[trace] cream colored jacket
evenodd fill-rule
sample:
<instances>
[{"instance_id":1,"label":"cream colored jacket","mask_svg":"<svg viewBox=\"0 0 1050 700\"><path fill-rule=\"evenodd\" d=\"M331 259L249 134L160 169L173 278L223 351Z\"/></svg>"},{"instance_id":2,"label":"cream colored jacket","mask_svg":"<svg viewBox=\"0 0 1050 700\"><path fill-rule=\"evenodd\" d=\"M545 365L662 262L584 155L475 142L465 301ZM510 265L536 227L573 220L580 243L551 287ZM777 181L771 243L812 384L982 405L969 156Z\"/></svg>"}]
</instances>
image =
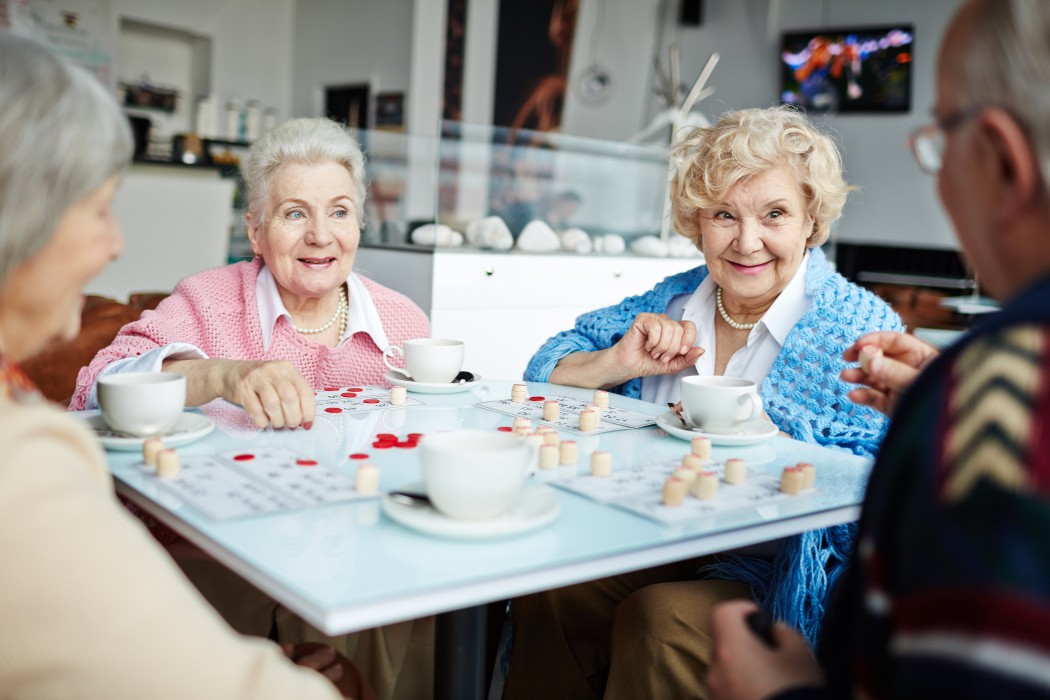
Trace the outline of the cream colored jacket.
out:
<instances>
[{"instance_id":1,"label":"cream colored jacket","mask_svg":"<svg viewBox=\"0 0 1050 700\"><path fill-rule=\"evenodd\" d=\"M290 664L273 643L239 636L211 609L142 526L115 499L101 450L88 428L51 406L24 406L0 398L0 698L68 698L108 700L339 698L336 690L323 676Z\"/></svg>"}]
</instances>

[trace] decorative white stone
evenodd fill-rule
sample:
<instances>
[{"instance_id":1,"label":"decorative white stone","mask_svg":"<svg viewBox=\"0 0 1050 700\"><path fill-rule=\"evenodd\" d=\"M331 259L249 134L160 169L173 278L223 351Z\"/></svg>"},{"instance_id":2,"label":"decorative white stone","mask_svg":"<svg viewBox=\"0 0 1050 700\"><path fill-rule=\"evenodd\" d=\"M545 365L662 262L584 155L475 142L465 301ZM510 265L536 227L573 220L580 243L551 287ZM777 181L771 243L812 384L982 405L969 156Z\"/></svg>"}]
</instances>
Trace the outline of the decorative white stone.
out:
<instances>
[{"instance_id":1,"label":"decorative white stone","mask_svg":"<svg viewBox=\"0 0 1050 700\"><path fill-rule=\"evenodd\" d=\"M498 216L490 216L471 221L466 227L465 237L468 244L478 248L491 248L501 250L510 249L514 243L513 236L503 219Z\"/></svg>"},{"instance_id":2,"label":"decorative white stone","mask_svg":"<svg viewBox=\"0 0 1050 700\"><path fill-rule=\"evenodd\" d=\"M601 240L601 252L612 255L622 254L626 250L626 245L623 237L615 234L607 234L595 240Z\"/></svg>"},{"instance_id":3,"label":"decorative white stone","mask_svg":"<svg viewBox=\"0 0 1050 700\"><path fill-rule=\"evenodd\" d=\"M672 257L684 258L689 257L698 257L702 254L691 240L679 235L671 235L668 243L669 255Z\"/></svg>"},{"instance_id":4,"label":"decorative white stone","mask_svg":"<svg viewBox=\"0 0 1050 700\"><path fill-rule=\"evenodd\" d=\"M463 235L447 226L442 224L426 224L413 230L411 236L412 242L421 245L432 245L442 247L454 247L462 245L463 241Z\"/></svg>"},{"instance_id":5,"label":"decorative white stone","mask_svg":"<svg viewBox=\"0 0 1050 700\"><path fill-rule=\"evenodd\" d=\"M639 255L654 257L667 257L668 253L668 245L655 236L647 235L634 240L630 245L631 251Z\"/></svg>"},{"instance_id":6,"label":"decorative white stone","mask_svg":"<svg viewBox=\"0 0 1050 700\"><path fill-rule=\"evenodd\" d=\"M581 254L587 254L591 252L593 247L591 238L584 230L577 228L570 228L563 232L560 237L561 241L561 248L564 250Z\"/></svg>"},{"instance_id":7,"label":"decorative white stone","mask_svg":"<svg viewBox=\"0 0 1050 700\"><path fill-rule=\"evenodd\" d=\"M516 247L523 251L533 253L544 253L560 250L561 242L558 236L549 225L540 220L532 220L524 227L517 240Z\"/></svg>"}]
</instances>

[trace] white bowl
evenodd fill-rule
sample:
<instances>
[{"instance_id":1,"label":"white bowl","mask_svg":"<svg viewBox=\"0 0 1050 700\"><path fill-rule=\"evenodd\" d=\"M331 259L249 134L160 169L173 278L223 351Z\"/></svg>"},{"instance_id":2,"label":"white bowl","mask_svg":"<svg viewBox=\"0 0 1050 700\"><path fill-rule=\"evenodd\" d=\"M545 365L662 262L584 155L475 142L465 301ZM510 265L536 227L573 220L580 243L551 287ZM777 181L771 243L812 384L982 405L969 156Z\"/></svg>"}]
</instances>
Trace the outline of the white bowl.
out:
<instances>
[{"instance_id":1,"label":"white bowl","mask_svg":"<svg viewBox=\"0 0 1050 700\"><path fill-rule=\"evenodd\" d=\"M425 435L420 444L420 453L424 486L427 494L436 509L447 516L462 519L480 519L496 517L509 510L521 494L525 481L535 457L535 448L513 434L495 431L471 430L458 430Z\"/></svg>"},{"instance_id":2,"label":"white bowl","mask_svg":"<svg viewBox=\"0 0 1050 700\"><path fill-rule=\"evenodd\" d=\"M161 435L172 429L181 415L185 404L186 381L184 376L165 372L133 372L129 373L117 373L100 377L97 381L98 400L104 420L114 430L137 436Z\"/></svg>"}]
</instances>

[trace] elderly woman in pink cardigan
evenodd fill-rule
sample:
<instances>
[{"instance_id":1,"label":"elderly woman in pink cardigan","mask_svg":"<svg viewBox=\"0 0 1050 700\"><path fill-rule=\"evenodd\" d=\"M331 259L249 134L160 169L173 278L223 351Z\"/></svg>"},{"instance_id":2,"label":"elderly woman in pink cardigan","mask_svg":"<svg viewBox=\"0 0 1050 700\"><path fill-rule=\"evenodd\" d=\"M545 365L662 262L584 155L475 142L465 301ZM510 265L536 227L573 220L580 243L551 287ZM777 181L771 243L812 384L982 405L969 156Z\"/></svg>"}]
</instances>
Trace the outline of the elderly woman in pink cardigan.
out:
<instances>
[{"instance_id":1,"label":"elderly woman in pink cardigan","mask_svg":"<svg viewBox=\"0 0 1050 700\"><path fill-rule=\"evenodd\" d=\"M80 372L70 409L96 408L96 380L103 373L162 370L187 376L187 405L201 405L219 397L240 405L260 428L312 427L315 387L384 383L381 353L386 346L429 335L428 321L422 310L402 295L352 272L360 236L365 198L364 159L358 144L341 125L324 118L293 119L269 132L254 145L243 169L248 195L248 237L257 259L199 273L180 281L172 295L138 321L124 327L110 346L104 349Z\"/></svg>"}]
</instances>

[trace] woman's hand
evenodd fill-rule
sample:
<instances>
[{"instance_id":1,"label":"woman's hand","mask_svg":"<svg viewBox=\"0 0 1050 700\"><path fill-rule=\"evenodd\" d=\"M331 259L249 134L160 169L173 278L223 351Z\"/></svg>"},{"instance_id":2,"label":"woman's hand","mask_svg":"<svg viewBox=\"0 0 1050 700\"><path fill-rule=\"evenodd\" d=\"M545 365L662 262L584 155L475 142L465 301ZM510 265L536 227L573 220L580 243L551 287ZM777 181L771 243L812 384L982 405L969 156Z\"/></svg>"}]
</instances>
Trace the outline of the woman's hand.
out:
<instances>
[{"instance_id":1,"label":"woman's hand","mask_svg":"<svg viewBox=\"0 0 1050 700\"><path fill-rule=\"evenodd\" d=\"M317 671L333 683L343 697L358 700L374 700L374 695L364 682L357 670L349 660L330 646L318 643L281 644L283 653L297 665Z\"/></svg>"},{"instance_id":2,"label":"woman's hand","mask_svg":"<svg viewBox=\"0 0 1050 700\"><path fill-rule=\"evenodd\" d=\"M847 394L854 402L871 407L889 416L900 395L914 380L923 368L940 354L935 348L912 335L889 331L881 331L863 336L843 353L843 359L848 362L861 362L861 367L842 370L841 377L845 382L866 385Z\"/></svg>"},{"instance_id":3,"label":"woman's hand","mask_svg":"<svg viewBox=\"0 0 1050 700\"><path fill-rule=\"evenodd\" d=\"M771 648L751 630L746 621L748 615L759 610L753 601L733 600L717 605L712 613L712 629L714 640L712 659L706 678L711 695L720 700L759 700L791 688L824 685L823 674L813 657L808 645L800 635L782 624L775 624L771 630L775 646Z\"/></svg>"},{"instance_id":4,"label":"woman's hand","mask_svg":"<svg viewBox=\"0 0 1050 700\"><path fill-rule=\"evenodd\" d=\"M270 427L279 428L311 427L315 413L315 400L312 388L293 365L286 361L266 361L213 359L209 360L177 360L164 362L164 370L184 374L187 378L187 406L201 405L216 398L222 398L243 408L258 428Z\"/></svg>"},{"instance_id":5,"label":"woman's hand","mask_svg":"<svg viewBox=\"0 0 1050 700\"><path fill-rule=\"evenodd\" d=\"M591 388L610 388L638 377L673 374L693 365L706 350L692 346L696 338L696 326L690 321L677 322L662 314L642 313L637 316L624 336L610 348L594 352L577 352L563 358L547 380L552 383Z\"/></svg>"}]
</instances>

